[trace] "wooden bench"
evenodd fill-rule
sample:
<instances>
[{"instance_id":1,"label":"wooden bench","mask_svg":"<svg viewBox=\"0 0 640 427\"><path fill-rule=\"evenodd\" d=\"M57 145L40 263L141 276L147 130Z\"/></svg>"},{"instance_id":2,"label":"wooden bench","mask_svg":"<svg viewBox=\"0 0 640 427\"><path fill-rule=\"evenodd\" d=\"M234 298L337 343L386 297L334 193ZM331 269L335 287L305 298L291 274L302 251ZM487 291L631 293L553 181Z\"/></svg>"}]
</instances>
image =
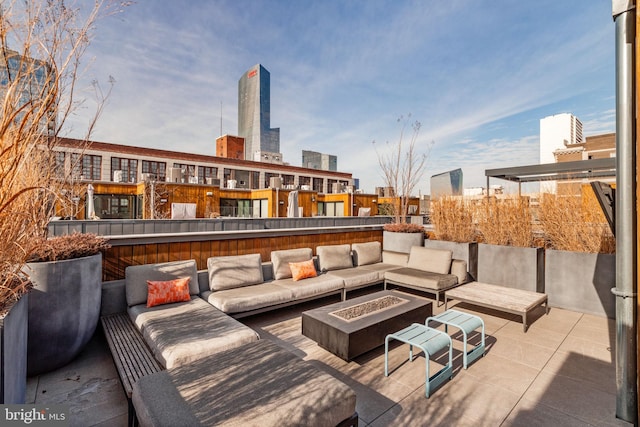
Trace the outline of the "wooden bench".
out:
<instances>
[{"instance_id":1,"label":"wooden bench","mask_svg":"<svg viewBox=\"0 0 640 427\"><path fill-rule=\"evenodd\" d=\"M128 401L128 425L133 426L137 421L132 401L133 384L141 377L164 370L155 358L139 332L126 313L101 316L101 322L112 356Z\"/></svg>"},{"instance_id":2,"label":"wooden bench","mask_svg":"<svg viewBox=\"0 0 640 427\"><path fill-rule=\"evenodd\" d=\"M528 328L527 316L530 311L539 306L545 305L547 315L549 310L547 296L546 294L494 285L478 282L471 282L445 292L445 311L447 307L448 300L456 300L492 309L522 316L524 333Z\"/></svg>"}]
</instances>

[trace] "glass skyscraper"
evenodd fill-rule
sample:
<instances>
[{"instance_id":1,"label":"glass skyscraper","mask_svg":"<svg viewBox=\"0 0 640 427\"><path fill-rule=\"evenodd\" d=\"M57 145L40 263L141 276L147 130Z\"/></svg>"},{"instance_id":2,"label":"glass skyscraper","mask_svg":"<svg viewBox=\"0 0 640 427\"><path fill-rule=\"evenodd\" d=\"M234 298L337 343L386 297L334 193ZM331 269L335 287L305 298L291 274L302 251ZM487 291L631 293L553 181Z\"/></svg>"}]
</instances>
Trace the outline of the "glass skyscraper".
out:
<instances>
[{"instance_id":1,"label":"glass skyscraper","mask_svg":"<svg viewBox=\"0 0 640 427\"><path fill-rule=\"evenodd\" d=\"M270 128L270 74L262 65L258 64L248 70L240 79L238 85L238 136L245 138L245 160L255 160L256 153L280 153L280 128Z\"/></svg>"}]
</instances>

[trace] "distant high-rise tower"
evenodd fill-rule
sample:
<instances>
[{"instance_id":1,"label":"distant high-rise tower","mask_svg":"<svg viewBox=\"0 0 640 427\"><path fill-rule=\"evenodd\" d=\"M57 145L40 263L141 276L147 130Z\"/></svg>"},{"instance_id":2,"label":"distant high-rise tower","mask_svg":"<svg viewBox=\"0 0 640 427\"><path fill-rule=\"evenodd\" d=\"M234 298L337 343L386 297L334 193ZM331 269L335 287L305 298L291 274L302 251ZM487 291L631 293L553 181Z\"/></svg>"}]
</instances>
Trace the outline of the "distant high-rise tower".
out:
<instances>
[{"instance_id":1,"label":"distant high-rise tower","mask_svg":"<svg viewBox=\"0 0 640 427\"><path fill-rule=\"evenodd\" d=\"M280 153L280 128L270 128L270 74L262 65L258 64L248 70L240 79L238 85L238 136L245 138L244 156L248 160L261 160Z\"/></svg>"},{"instance_id":2,"label":"distant high-rise tower","mask_svg":"<svg viewBox=\"0 0 640 427\"><path fill-rule=\"evenodd\" d=\"M554 154L555 150L569 148L574 144L578 144L584 142L583 135L583 127L581 121L576 117L569 113L564 113L546 117L540 120L540 164L556 162Z\"/></svg>"},{"instance_id":3,"label":"distant high-rise tower","mask_svg":"<svg viewBox=\"0 0 640 427\"><path fill-rule=\"evenodd\" d=\"M313 151L306 150L302 150L302 167L313 169L317 169L331 171L337 171L337 156L333 155L325 154Z\"/></svg>"},{"instance_id":4,"label":"distant high-rise tower","mask_svg":"<svg viewBox=\"0 0 640 427\"><path fill-rule=\"evenodd\" d=\"M584 142L583 133L583 127L581 121L576 117L569 113L564 113L546 117L540 120L540 164L556 163L556 159L554 153L557 150L569 148L576 145ZM540 192L556 193L557 186L555 181L541 181Z\"/></svg>"}]
</instances>

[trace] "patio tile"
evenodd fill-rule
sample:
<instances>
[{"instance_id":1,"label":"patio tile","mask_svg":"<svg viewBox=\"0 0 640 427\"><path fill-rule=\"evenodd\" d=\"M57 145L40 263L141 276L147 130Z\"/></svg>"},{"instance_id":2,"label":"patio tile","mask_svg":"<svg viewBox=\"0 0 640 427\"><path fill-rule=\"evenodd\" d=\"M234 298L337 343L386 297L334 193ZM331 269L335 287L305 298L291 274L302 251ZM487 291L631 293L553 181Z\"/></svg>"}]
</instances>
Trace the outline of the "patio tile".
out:
<instances>
[{"instance_id":1,"label":"patio tile","mask_svg":"<svg viewBox=\"0 0 640 427\"><path fill-rule=\"evenodd\" d=\"M466 372L481 382L498 386L508 390L519 395L523 394L535 379L539 371L526 365L492 354L478 360L468 368Z\"/></svg>"},{"instance_id":2,"label":"patio tile","mask_svg":"<svg viewBox=\"0 0 640 427\"><path fill-rule=\"evenodd\" d=\"M615 333L615 319L611 319L604 316L600 316L589 314L585 314L580 318L579 324L586 327L600 329L604 330L608 330Z\"/></svg>"},{"instance_id":3,"label":"patio tile","mask_svg":"<svg viewBox=\"0 0 640 427\"><path fill-rule=\"evenodd\" d=\"M519 399L519 395L510 392L506 389L489 384L483 383L468 375L459 375L438 389L427 399L424 394L424 388L420 388L399 403L377 420L375 425L404 425L455 426L459 425L490 426L497 426L506 418Z\"/></svg>"},{"instance_id":4,"label":"patio tile","mask_svg":"<svg viewBox=\"0 0 640 427\"><path fill-rule=\"evenodd\" d=\"M543 371L551 374L568 377L578 381L582 381L589 384L589 386L614 395L616 394L616 371L614 363L606 362L575 352L558 351L554 354Z\"/></svg>"},{"instance_id":5,"label":"patio tile","mask_svg":"<svg viewBox=\"0 0 640 427\"><path fill-rule=\"evenodd\" d=\"M580 337L569 335L563 342L557 351L573 352L599 360L608 363L615 363L615 346L612 346L608 343L605 344Z\"/></svg>"},{"instance_id":6,"label":"patio tile","mask_svg":"<svg viewBox=\"0 0 640 427\"><path fill-rule=\"evenodd\" d=\"M37 377L31 377L27 379L27 384L25 398L25 403L30 404L31 404L35 403L35 401L37 394L38 382L39 378Z\"/></svg>"},{"instance_id":7,"label":"patio tile","mask_svg":"<svg viewBox=\"0 0 640 427\"><path fill-rule=\"evenodd\" d=\"M68 394L80 388L94 380L98 379L106 381L112 380L119 381L116 371L109 353L100 358L80 358L66 366L56 371L40 375L38 379L35 402L40 403L43 399L60 394Z\"/></svg>"},{"instance_id":8,"label":"patio tile","mask_svg":"<svg viewBox=\"0 0 640 427\"><path fill-rule=\"evenodd\" d=\"M614 320L590 315L584 315L568 336L580 338L607 346L614 347L615 345L616 329Z\"/></svg>"},{"instance_id":9,"label":"patio tile","mask_svg":"<svg viewBox=\"0 0 640 427\"><path fill-rule=\"evenodd\" d=\"M527 399L522 399L516 406L512 412L502 425L506 427L547 427L552 426L575 427L584 427L586 422L546 405Z\"/></svg>"},{"instance_id":10,"label":"patio tile","mask_svg":"<svg viewBox=\"0 0 640 427\"><path fill-rule=\"evenodd\" d=\"M567 334L574 328L584 314L551 307L548 314L545 314L545 307L538 307L530 315L530 329L543 329L563 334Z\"/></svg>"},{"instance_id":11,"label":"patio tile","mask_svg":"<svg viewBox=\"0 0 640 427\"><path fill-rule=\"evenodd\" d=\"M530 343L523 342L518 338L507 335L494 340L496 341L486 353L492 356L498 356L530 367L541 371L554 353L554 349Z\"/></svg>"},{"instance_id":12,"label":"patio tile","mask_svg":"<svg viewBox=\"0 0 640 427\"><path fill-rule=\"evenodd\" d=\"M485 333L491 335L513 321L518 321L521 317L507 313L489 309L465 303L458 303L454 305L449 304L449 308L453 308L460 311L476 315L483 319L485 326Z\"/></svg>"},{"instance_id":13,"label":"patio tile","mask_svg":"<svg viewBox=\"0 0 640 427\"><path fill-rule=\"evenodd\" d=\"M614 395L600 390L583 381L560 375L554 375L550 372L542 371L524 395L525 398L550 407L591 424L598 426L616 422L615 413L616 400Z\"/></svg>"},{"instance_id":14,"label":"patio tile","mask_svg":"<svg viewBox=\"0 0 640 427\"><path fill-rule=\"evenodd\" d=\"M510 322L494 334L495 338L499 341L502 337L506 337L518 340L525 344L531 344L546 347L555 350L557 349L565 338L566 334L535 327L535 323L529 327L526 333L523 330L521 320L517 322Z\"/></svg>"}]
</instances>

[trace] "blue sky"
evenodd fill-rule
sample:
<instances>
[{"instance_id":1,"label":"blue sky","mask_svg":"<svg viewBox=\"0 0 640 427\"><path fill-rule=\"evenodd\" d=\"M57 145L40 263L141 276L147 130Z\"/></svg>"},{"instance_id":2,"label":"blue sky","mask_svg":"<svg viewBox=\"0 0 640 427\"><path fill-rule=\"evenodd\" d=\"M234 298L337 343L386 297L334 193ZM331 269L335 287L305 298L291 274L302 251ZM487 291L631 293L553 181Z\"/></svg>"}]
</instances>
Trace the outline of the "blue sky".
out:
<instances>
[{"instance_id":1,"label":"blue sky","mask_svg":"<svg viewBox=\"0 0 640 427\"><path fill-rule=\"evenodd\" d=\"M220 133L220 116L223 134L237 134L237 83L243 72L259 62L271 72L271 126L281 129L281 148L286 162L299 167L303 149L338 155L338 170L352 173L366 193L383 184L372 140L381 149L386 141L395 142L401 133L397 118L409 114L422 125L418 141L423 152L433 142L419 192L429 194L429 176L459 167L463 169L465 187L485 186L485 169L538 163L539 120L547 115L570 112L582 120L586 136L615 130L615 42L610 0L540 0L527 2L500 0L425 0L419 1L339 0L308 1L242 0L217 1L186 0L182 1L140 1L119 14L99 20L87 57L94 58L82 81L98 80L105 89L110 75L117 81L92 138L98 141L215 155L215 139ZM92 105L88 103L75 116L68 136L81 137L84 130L82 122Z\"/></svg>"}]
</instances>

